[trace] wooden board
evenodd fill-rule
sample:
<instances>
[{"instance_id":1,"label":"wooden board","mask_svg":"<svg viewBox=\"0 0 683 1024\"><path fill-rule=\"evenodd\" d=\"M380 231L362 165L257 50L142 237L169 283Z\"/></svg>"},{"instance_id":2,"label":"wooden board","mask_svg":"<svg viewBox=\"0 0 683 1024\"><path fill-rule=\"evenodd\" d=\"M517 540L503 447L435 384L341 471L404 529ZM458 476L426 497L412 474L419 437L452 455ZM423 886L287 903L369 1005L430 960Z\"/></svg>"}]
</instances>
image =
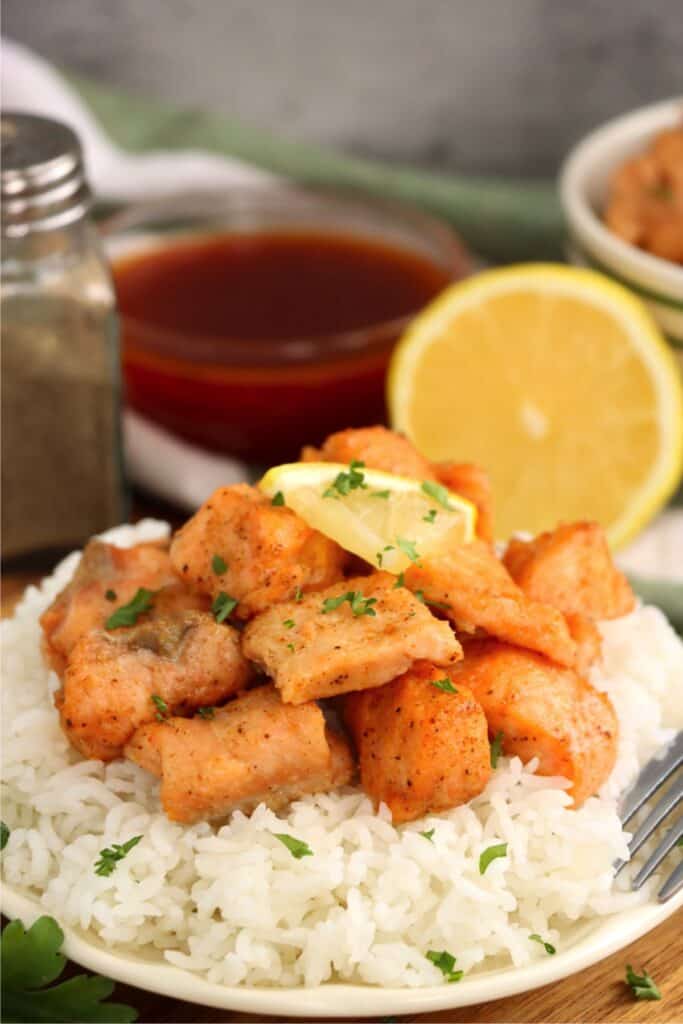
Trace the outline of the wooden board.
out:
<instances>
[{"instance_id":1,"label":"wooden board","mask_svg":"<svg viewBox=\"0 0 683 1024\"><path fill-rule=\"evenodd\" d=\"M647 936L589 969L553 985L528 993L454 1011L443 1011L426 1015L401 1017L396 1020L416 1022L483 1022L508 1022L515 1024L567 1024L571 1022L625 1022L637 1024L679 1024L683 1019L683 910ZM280 1017L261 1018L207 1008L151 994L123 985L117 985L115 998L138 1008L140 1024L186 1024L218 1024L222 1022L279 1021ZM663 999L658 1002L635 1001L624 982L625 966L630 962L638 972L644 967L662 989ZM33 571L9 572L4 576L2 590L2 615L9 615L25 587L40 577Z\"/></svg>"}]
</instances>

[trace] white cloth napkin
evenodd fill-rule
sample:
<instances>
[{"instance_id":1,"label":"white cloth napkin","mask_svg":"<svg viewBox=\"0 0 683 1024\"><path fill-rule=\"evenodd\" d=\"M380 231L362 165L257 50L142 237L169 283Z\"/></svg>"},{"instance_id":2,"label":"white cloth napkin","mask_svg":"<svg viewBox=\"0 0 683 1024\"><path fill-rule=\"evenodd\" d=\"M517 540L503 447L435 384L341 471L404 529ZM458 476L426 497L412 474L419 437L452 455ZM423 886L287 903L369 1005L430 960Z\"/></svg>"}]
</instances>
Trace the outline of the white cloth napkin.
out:
<instances>
[{"instance_id":1,"label":"white cloth napkin","mask_svg":"<svg viewBox=\"0 0 683 1024\"><path fill-rule=\"evenodd\" d=\"M3 38L2 45L2 94L4 107L61 119L75 129L81 140L90 181L97 196L122 201L158 198L191 188L195 190L274 181L274 176L241 161L196 150L125 154L108 139L76 93L50 65L24 47ZM248 467L236 459L215 455L181 440L128 409L124 414L124 445L127 468L132 480L154 493L189 510L196 508L216 487L248 478ZM683 579L683 510L670 510L661 516L618 558L623 568L642 575L670 579Z\"/></svg>"}]
</instances>

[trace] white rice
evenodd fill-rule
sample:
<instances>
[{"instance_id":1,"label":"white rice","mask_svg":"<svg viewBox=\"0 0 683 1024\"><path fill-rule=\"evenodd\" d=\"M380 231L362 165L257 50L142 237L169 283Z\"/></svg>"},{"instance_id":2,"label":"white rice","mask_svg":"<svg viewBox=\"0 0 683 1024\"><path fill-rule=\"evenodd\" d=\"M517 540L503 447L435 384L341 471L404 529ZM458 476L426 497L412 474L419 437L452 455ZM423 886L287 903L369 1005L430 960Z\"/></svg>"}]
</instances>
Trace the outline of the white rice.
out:
<instances>
[{"instance_id":1,"label":"white rice","mask_svg":"<svg viewBox=\"0 0 683 1024\"><path fill-rule=\"evenodd\" d=\"M683 646L658 609L643 606L624 619L604 624L604 669L594 673L593 682L612 696L620 721L619 757L615 770L600 794L577 811L569 809L565 780L535 776L533 762L525 766L516 758L501 758L487 790L467 806L395 829L385 807L376 815L364 795L353 789L301 799L279 816L261 805L249 819L237 812L228 825L183 827L169 822L160 810L156 780L130 762L82 761L63 738L51 700L58 681L41 663L38 616L73 573L79 555L71 555L40 588L29 588L13 619L3 624L3 818L13 831L1 860L6 882L36 899L63 923L96 933L111 948L164 959L223 985L315 985L331 979L388 986L425 986L446 983L441 973L424 955L429 950L449 950L465 972L528 962L548 955L529 935L536 933L560 948L570 942L574 923L617 911L649 898L651 888L635 894L614 887L610 864L626 854L627 835L618 822L615 799L647 759L683 724ZM144 837L108 877L98 877L92 868L101 848L137 835ZM164 524L148 522L111 532L108 538L125 546L164 533ZM315 855L295 860L274 833L288 833L308 843ZM479 854L488 846L507 841L508 856L493 861L483 876L478 873ZM431 843L419 832L434 829Z\"/></svg>"}]
</instances>

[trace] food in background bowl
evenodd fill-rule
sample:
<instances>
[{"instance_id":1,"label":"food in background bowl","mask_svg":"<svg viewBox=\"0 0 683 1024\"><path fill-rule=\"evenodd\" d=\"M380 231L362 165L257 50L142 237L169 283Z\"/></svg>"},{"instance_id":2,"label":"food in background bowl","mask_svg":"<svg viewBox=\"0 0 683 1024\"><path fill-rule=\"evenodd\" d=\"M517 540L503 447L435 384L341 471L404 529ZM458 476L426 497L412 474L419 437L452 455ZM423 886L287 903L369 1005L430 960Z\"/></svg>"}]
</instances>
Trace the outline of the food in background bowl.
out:
<instances>
[{"instance_id":1,"label":"food in background bowl","mask_svg":"<svg viewBox=\"0 0 683 1024\"><path fill-rule=\"evenodd\" d=\"M657 134L644 151L628 160L615 172L610 182L609 195L604 217L606 225L624 240L656 256L683 264L683 124Z\"/></svg>"},{"instance_id":2,"label":"food in background bowl","mask_svg":"<svg viewBox=\"0 0 683 1024\"><path fill-rule=\"evenodd\" d=\"M570 262L599 269L628 287L642 298L660 327L683 359L683 267L670 259L664 259L625 240L607 226L603 220L612 179L625 162L641 154L653 139L663 133L680 127L683 117L683 97L676 97L629 113L606 123L581 140L570 152L562 168L559 182L560 196L568 228L567 255Z\"/></svg>"}]
</instances>

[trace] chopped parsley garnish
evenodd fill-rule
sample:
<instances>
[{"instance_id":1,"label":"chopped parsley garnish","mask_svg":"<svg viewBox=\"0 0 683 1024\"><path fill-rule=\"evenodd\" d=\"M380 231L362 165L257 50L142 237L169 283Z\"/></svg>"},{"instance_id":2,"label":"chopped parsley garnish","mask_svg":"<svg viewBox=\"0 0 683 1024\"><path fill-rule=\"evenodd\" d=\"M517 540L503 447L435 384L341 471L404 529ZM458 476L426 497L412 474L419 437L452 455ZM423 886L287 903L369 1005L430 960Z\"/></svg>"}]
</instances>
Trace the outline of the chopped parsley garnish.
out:
<instances>
[{"instance_id":1,"label":"chopped parsley garnish","mask_svg":"<svg viewBox=\"0 0 683 1024\"><path fill-rule=\"evenodd\" d=\"M152 600L154 592L145 588L139 588L131 601L117 609L108 618L105 623L105 628L109 630L133 625L137 622L138 616L150 610L152 606Z\"/></svg>"},{"instance_id":2,"label":"chopped parsley garnish","mask_svg":"<svg viewBox=\"0 0 683 1024\"><path fill-rule=\"evenodd\" d=\"M645 972L641 975L637 975L633 970L629 963L626 968L626 983L632 990L633 994L636 999L649 1000L659 1000L662 998L660 990L650 975Z\"/></svg>"},{"instance_id":3,"label":"chopped parsley garnish","mask_svg":"<svg viewBox=\"0 0 683 1024\"><path fill-rule=\"evenodd\" d=\"M394 585L393 589L397 589L405 586L404 572L400 572L397 577Z\"/></svg>"},{"instance_id":4,"label":"chopped parsley garnish","mask_svg":"<svg viewBox=\"0 0 683 1024\"><path fill-rule=\"evenodd\" d=\"M422 831L418 834L432 843L433 840L433 836L435 832L434 828L426 831Z\"/></svg>"},{"instance_id":5,"label":"chopped parsley garnish","mask_svg":"<svg viewBox=\"0 0 683 1024\"><path fill-rule=\"evenodd\" d=\"M431 684L438 689L448 693L457 694L457 689L453 686L452 681L447 677L437 680L430 680Z\"/></svg>"},{"instance_id":6,"label":"chopped parsley garnish","mask_svg":"<svg viewBox=\"0 0 683 1024\"><path fill-rule=\"evenodd\" d=\"M295 647L293 643L289 642L288 644L287 642L287 648L292 652L296 651L295 650Z\"/></svg>"},{"instance_id":7,"label":"chopped parsley garnish","mask_svg":"<svg viewBox=\"0 0 683 1024\"><path fill-rule=\"evenodd\" d=\"M452 983L460 981L464 972L460 970L456 971L453 969L457 959L451 954L446 951L439 951L429 950L425 955L442 973L448 983Z\"/></svg>"},{"instance_id":8,"label":"chopped parsley garnish","mask_svg":"<svg viewBox=\"0 0 683 1024\"><path fill-rule=\"evenodd\" d=\"M385 500L389 499L390 495L391 495L391 491L387 489L387 490L372 492L370 493L369 497L381 499Z\"/></svg>"},{"instance_id":9,"label":"chopped parsley garnish","mask_svg":"<svg viewBox=\"0 0 683 1024\"><path fill-rule=\"evenodd\" d=\"M214 599L211 610L217 623L223 623L238 605L238 600L231 597L222 590Z\"/></svg>"},{"instance_id":10,"label":"chopped parsley garnish","mask_svg":"<svg viewBox=\"0 0 683 1024\"><path fill-rule=\"evenodd\" d=\"M116 1022L126 1024L138 1020L137 1010L123 1004L106 1002L113 992L114 982L98 975L76 974L56 984L66 965L66 959L60 952L64 939L63 932L53 917L41 916L27 930L18 918L5 926L1 940L2 980L2 1003L3 1019L9 1021L63 1021Z\"/></svg>"},{"instance_id":11,"label":"chopped parsley garnish","mask_svg":"<svg viewBox=\"0 0 683 1024\"><path fill-rule=\"evenodd\" d=\"M424 602L427 606L435 608L442 610L449 610L451 606L448 603L436 601L424 598ZM422 593L422 591L419 592Z\"/></svg>"},{"instance_id":12,"label":"chopped parsley garnish","mask_svg":"<svg viewBox=\"0 0 683 1024\"><path fill-rule=\"evenodd\" d=\"M329 598L324 601L321 609L324 614L337 609L347 601L350 605L354 617L358 617L362 615L366 615L374 617L377 614L372 606L377 602L377 598L365 598L361 592L352 591L335 598Z\"/></svg>"},{"instance_id":13,"label":"chopped parsley garnish","mask_svg":"<svg viewBox=\"0 0 683 1024\"><path fill-rule=\"evenodd\" d=\"M449 494L447 489L443 486L435 482L429 481L424 481L421 485L422 491L439 503L444 508L448 510L452 508L449 501Z\"/></svg>"},{"instance_id":14,"label":"chopped parsley garnish","mask_svg":"<svg viewBox=\"0 0 683 1024\"><path fill-rule=\"evenodd\" d=\"M4 850L8 842L11 833L9 828L3 820L0 824L0 851Z\"/></svg>"},{"instance_id":15,"label":"chopped parsley garnish","mask_svg":"<svg viewBox=\"0 0 683 1024\"><path fill-rule=\"evenodd\" d=\"M96 875L107 877L111 875L119 861L123 860L128 853L142 840L143 836L138 835L121 844L113 844L111 848L106 848L100 851L99 858L95 863L94 867Z\"/></svg>"},{"instance_id":16,"label":"chopped parsley garnish","mask_svg":"<svg viewBox=\"0 0 683 1024\"><path fill-rule=\"evenodd\" d=\"M423 521L431 524L435 523L434 522L438 511L434 509L430 509L428 513L423 517Z\"/></svg>"},{"instance_id":17,"label":"chopped parsley garnish","mask_svg":"<svg viewBox=\"0 0 683 1024\"><path fill-rule=\"evenodd\" d=\"M420 589L413 592L413 596L421 603L426 603L424 595L424 591Z\"/></svg>"},{"instance_id":18,"label":"chopped parsley garnish","mask_svg":"<svg viewBox=\"0 0 683 1024\"><path fill-rule=\"evenodd\" d=\"M157 721L163 722L167 720L169 713L168 704L159 696L155 694L150 698L156 709L156 716Z\"/></svg>"},{"instance_id":19,"label":"chopped parsley garnish","mask_svg":"<svg viewBox=\"0 0 683 1024\"><path fill-rule=\"evenodd\" d=\"M504 734L502 730L497 732L490 746L490 763L492 768L496 770L499 757L503 752L503 742Z\"/></svg>"},{"instance_id":20,"label":"chopped parsley garnish","mask_svg":"<svg viewBox=\"0 0 683 1024\"><path fill-rule=\"evenodd\" d=\"M277 507L285 505L284 495L282 491L277 491L272 499L271 504Z\"/></svg>"},{"instance_id":21,"label":"chopped parsley garnish","mask_svg":"<svg viewBox=\"0 0 683 1024\"><path fill-rule=\"evenodd\" d=\"M289 851L296 860L300 859L306 856L312 856L313 852L308 845L308 844L287 834L281 833L272 833Z\"/></svg>"},{"instance_id":22,"label":"chopped parsley garnish","mask_svg":"<svg viewBox=\"0 0 683 1024\"><path fill-rule=\"evenodd\" d=\"M216 709L212 706L204 706L198 708L198 714L201 718L205 720L209 720L214 718Z\"/></svg>"},{"instance_id":23,"label":"chopped parsley garnish","mask_svg":"<svg viewBox=\"0 0 683 1024\"><path fill-rule=\"evenodd\" d=\"M364 462L356 460L352 460L349 466L349 472L341 471L336 477L330 487L325 490L323 497L337 498L348 495L351 491L360 488L366 490L368 486L365 482L365 476L361 469L365 466Z\"/></svg>"},{"instance_id":24,"label":"chopped parsley garnish","mask_svg":"<svg viewBox=\"0 0 683 1024\"><path fill-rule=\"evenodd\" d=\"M483 875L492 861L499 858L503 858L507 856L507 851L508 845L506 841L505 843L493 845L484 850L481 854L479 860L479 874Z\"/></svg>"},{"instance_id":25,"label":"chopped parsley garnish","mask_svg":"<svg viewBox=\"0 0 683 1024\"><path fill-rule=\"evenodd\" d=\"M104 596L107 601L112 602L116 600L117 596L116 592L112 589L107 589Z\"/></svg>"},{"instance_id":26,"label":"chopped parsley garnish","mask_svg":"<svg viewBox=\"0 0 683 1024\"><path fill-rule=\"evenodd\" d=\"M396 543L399 549L413 562L417 562L419 558L414 541L410 541L402 538L396 538Z\"/></svg>"},{"instance_id":27,"label":"chopped parsley garnish","mask_svg":"<svg viewBox=\"0 0 683 1024\"><path fill-rule=\"evenodd\" d=\"M213 574L222 575L228 570L228 566L225 560L218 554L214 554L211 562Z\"/></svg>"},{"instance_id":28,"label":"chopped parsley garnish","mask_svg":"<svg viewBox=\"0 0 683 1024\"><path fill-rule=\"evenodd\" d=\"M295 621L291 619L285 619L287 620L283 620L283 626L287 629L291 629L295 627Z\"/></svg>"},{"instance_id":29,"label":"chopped parsley garnish","mask_svg":"<svg viewBox=\"0 0 683 1024\"><path fill-rule=\"evenodd\" d=\"M300 586L299 585L296 589L294 599L297 603L301 601L303 598L303 594L302 590Z\"/></svg>"},{"instance_id":30,"label":"chopped parsley garnish","mask_svg":"<svg viewBox=\"0 0 683 1024\"><path fill-rule=\"evenodd\" d=\"M382 566L383 557L384 553L395 550L392 545L386 545L382 551L377 553L376 557L379 568Z\"/></svg>"},{"instance_id":31,"label":"chopped parsley garnish","mask_svg":"<svg viewBox=\"0 0 683 1024\"><path fill-rule=\"evenodd\" d=\"M557 949L551 944L542 939L540 935L536 933L529 935L529 940L537 942L543 946L545 950L548 955L555 955Z\"/></svg>"}]
</instances>

